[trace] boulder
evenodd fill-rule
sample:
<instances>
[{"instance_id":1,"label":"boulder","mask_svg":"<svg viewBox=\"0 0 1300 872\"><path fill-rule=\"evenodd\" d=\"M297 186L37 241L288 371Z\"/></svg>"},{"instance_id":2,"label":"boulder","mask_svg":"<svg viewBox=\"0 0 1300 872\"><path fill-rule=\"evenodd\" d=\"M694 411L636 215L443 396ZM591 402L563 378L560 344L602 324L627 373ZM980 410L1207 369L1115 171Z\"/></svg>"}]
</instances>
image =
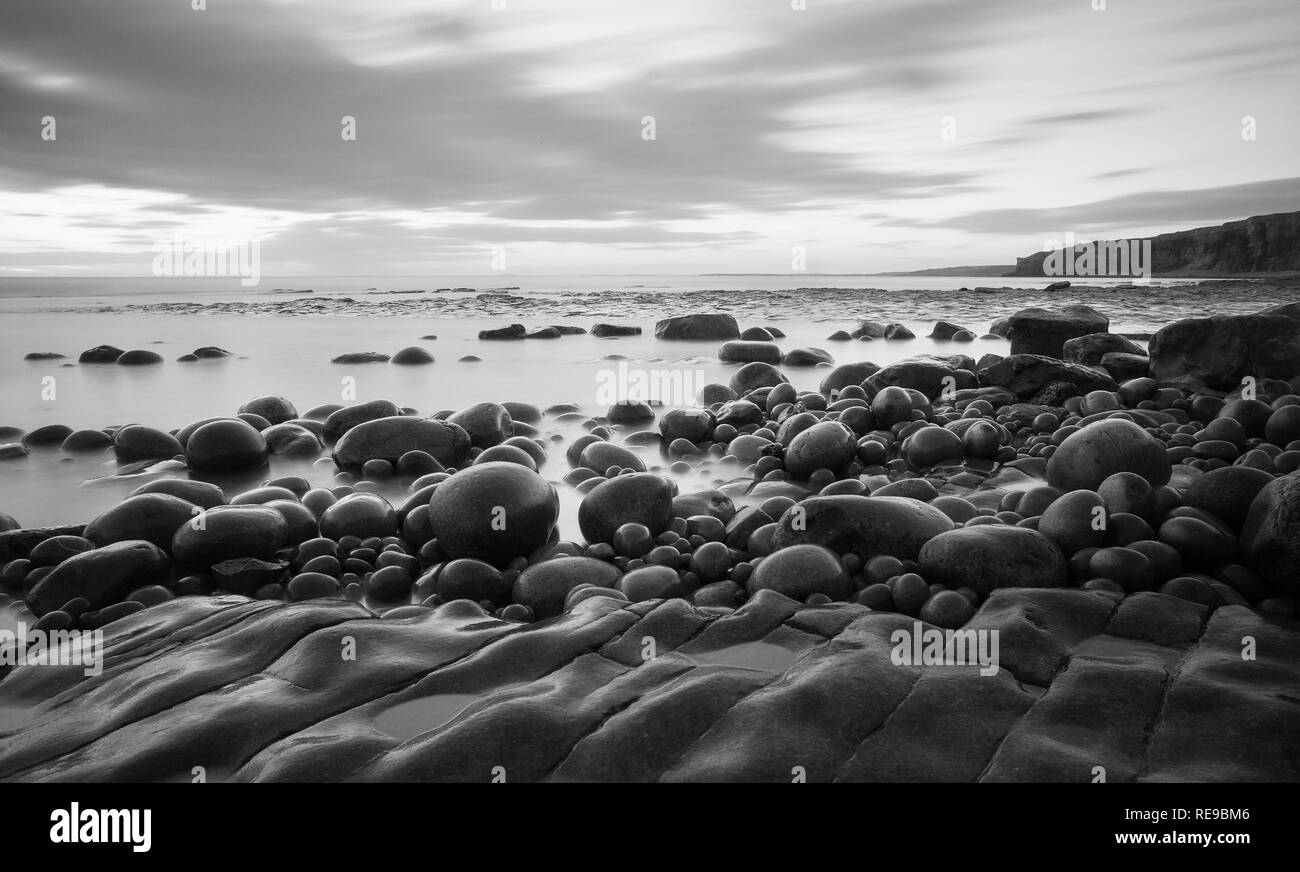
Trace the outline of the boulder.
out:
<instances>
[{"instance_id":1,"label":"boulder","mask_svg":"<svg viewBox=\"0 0 1300 872\"><path fill-rule=\"evenodd\" d=\"M867 320L861 320L850 334L852 338L857 339L867 338L874 339L884 338L886 334L887 329L885 325L878 322Z\"/></svg>"},{"instance_id":2,"label":"boulder","mask_svg":"<svg viewBox=\"0 0 1300 872\"><path fill-rule=\"evenodd\" d=\"M643 330L638 326L620 325L616 325L604 323L598 323L591 328L590 334L598 338L621 337L640 335Z\"/></svg>"},{"instance_id":3,"label":"boulder","mask_svg":"<svg viewBox=\"0 0 1300 872\"><path fill-rule=\"evenodd\" d=\"M1035 354L1061 359L1063 355L1063 346L1066 341L1091 334L1108 332L1109 318L1089 306L1076 305L1057 310L1050 310L1034 307L1023 309L1009 317L1006 336L1011 340L1011 354Z\"/></svg>"},{"instance_id":4,"label":"boulder","mask_svg":"<svg viewBox=\"0 0 1300 872\"><path fill-rule=\"evenodd\" d=\"M812 347L793 348L783 356L782 363L787 367L811 367L832 364L834 360L831 354L823 349Z\"/></svg>"},{"instance_id":5,"label":"boulder","mask_svg":"<svg viewBox=\"0 0 1300 872\"><path fill-rule=\"evenodd\" d=\"M1150 360L1143 354L1134 354L1119 352L1108 352L1102 356L1101 365L1116 381L1124 382L1144 377L1149 370Z\"/></svg>"},{"instance_id":6,"label":"boulder","mask_svg":"<svg viewBox=\"0 0 1300 872\"><path fill-rule=\"evenodd\" d=\"M163 493L146 493L129 497L95 518L86 527L82 536L99 546L130 540L143 540L168 550L177 527L194 519L200 507L179 497Z\"/></svg>"},{"instance_id":7,"label":"boulder","mask_svg":"<svg viewBox=\"0 0 1300 872\"><path fill-rule=\"evenodd\" d=\"M794 479L803 480L819 469L828 469L837 474L843 471L855 458L856 446L856 437L854 433L838 421L826 421L817 423L793 436L785 452L784 464L787 471Z\"/></svg>"},{"instance_id":8,"label":"boulder","mask_svg":"<svg viewBox=\"0 0 1300 872\"><path fill-rule=\"evenodd\" d=\"M79 363L88 363L95 364L114 363L124 354L124 350L110 345L100 345L82 352L78 359Z\"/></svg>"},{"instance_id":9,"label":"boulder","mask_svg":"<svg viewBox=\"0 0 1300 872\"><path fill-rule=\"evenodd\" d=\"M615 531L624 524L635 523L645 525L655 537L664 530L670 521L674 494L672 484L666 479L652 473L636 473L614 477L596 486L584 496L578 512L579 527L588 543L611 542Z\"/></svg>"},{"instance_id":10,"label":"boulder","mask_svg":"<svg viewBox=\"0 0 1300 872\"><path fill-rule=\"evenodd\" d=\"M709 313L672 317L658 321L655 328L655 334L658 339L681 340L708 340L725 341L739 338L740 333L738 325L734 317L726 314Z\"/></svg>"},{"instance_id":11,"label":"boulder","mask_svg":"<svg viewBox=\"0 0 1300 872\"><path fill-rule=\"evenodd\" d=\"M128 462L144 460L170 459L185 452L180 443L173 435L163 431L136 424L123 427L115 432L113 438L113 449L118 461Z\"/></svg>"},{"instance_id":12,"label":"boulder","mask_svg":"<svg viewBox=\"0 0 1300 872\"><path fill-rule=\"evenodd\" d=\"M928 582L946 584L951 588L967 587L984 596L1000 588L1046 588L1065 587L1068 575L1065 556L1055 543L1037 531L1023 527L988 524L945 531L929 540L920 550L917 560L920 572Z\"/></svg>"},{"instance_id":13,"label":"boulder","mask_svg":"<svg viewBox=\"0 0 1300 872\"><path fill-rule=\"evenodd\" d=\"M347 430L335 445L332 454L335 463L341 470L359 470L368 460L381 459L394 464L408 451L425 451L445 467L460 467L468 460L471 441L466 431L454 423L399 415L364 421Z\"/></svg>"},{"instance_id":14,"label":"boulder","mask_svg":"<svg viewBox=\"0 0 1300 872\"><path fill-rule=\"evenodd\" d=\"M425 365L434 363L434 356L422 347L413 346L402 349L392 356L390 363L398 365Z\"/></svg>"},{"instance_id":15,"label":"boulder","mask_svg":"<svg viewBox=\"0 0 1300 872\"><path fill-rule=\"evenodd\" d=\"M1146 352L1135 343L1120 335L1107 332L1086 334L1064 341L1061 359L1067 362L1081 364L1087 366L1095 366L1100 365L1105 354L1115 352L1145 356Z\"/></svg>"},{"instance_id":16,"label":"boulder","mask_svg":"<svg viewBox=\"0 0 1300 872\"><path fill-rule=\"evenodd\" d=\"M456 412L446 419L448 423L460 426L468 436L472 447L487 448L501 443L514 435L513 420L505 407L497 403L482 402L474 404Z\"/></svg>"},{"instance_id":17,"label":"boulder","mask_svg":"<svg viewBox=\"0 0 1300 872\"><path fill-rule=\"evenodd\" d=\"M512 324L505 327L481 331L477 334L480 340L510 340L523 339L527 331L523 324Z\"/></svg>"},{"instance_id":18,"label":"boulder","mask_svg":"<svg viewBox=\"0 0 1300 872\"><path fill-rule=\"evenodd\" d=\"M893 364L867 378L863 384L869 395L873 395L885 387L896 386L918 390L933 401L947 390L978 388L979 382L973 372L966 368L954 369L949 362L933 357L914 357Z\"/></svg>"},{"instance_id":19,"label":"boulder","mask_svg":"<svg viewBox=\"0 0 1300 872\"><path fill-rule=\"evenodd\" d=\"M952 340L957 333L964 332L971 332L967 328L945 321L941 320L936 322L932 331L928 336L932 339L943 341Z\"/></svg>"},{"instance_id":20,"label":"boulder","mask_svg":"<svg viewBox=\"0 0 1300 872\"><path fill-rule=\"evenodd\" d=\"M210 508L200 516L181 525L174 533L170 550L178 568L189 571L207 572L215 565L224 561L239 558L270 560L287 541L288 529L284 517L274 509L259 505L227 506Z\"/></svg>"},{"instance_id":21,"label":"boulder","mask_svg":"<svg viewBox=\"0 0 1300 872\"><path fill-rule=\"evenodd\" d=\"M390 355L372 351L367 352L352 352L339 355L331 359L331 363L336 364L362 364L387 363L390 359Z\"/></svg>"},{"instance_id":22,"label":"boulder","mask_svg":"<svg viewBox=\"0 0 1300 872\"><path fill-rule=\"evenodd\" d=\"M1241 545L1248 566L1278 589L1294 594L1300 594L1300 518L1300 474L1293 473L1276 479L1261 490L1254 500L1242 528Z\"/></svg>"},{"instance_id":23,"label":"boulder","mask_svg":"<svg viewBox=\"0 0 1300 872\"><path fill-rule=\"evenodd\" d=\"M1132 472L1141 476L1154 486L1168 484L1171 474L1171 463L1163 443L1134 422L1120 418L1109 418L1094 422L1071 434L1060 444L1047 463L1046 474L1049 484L1064 491L1083 490L1095 491L1108 476L1121 472Z\"/></svg>"},{"instance_id":24,"label":"boulder","mask_svg":"<svg viewBox=\"0 0 1300 872\"><path fill-rule=\"evenodd\" d=\"M41 616L60 608L72 599L85 598L93 610L122 601L134 589L152 585L168 585L171 580L171 561L163 550L153 543L144 541L122 541L71 556L59 564L28 593L26 600L35 615Z\"/></svg>"},{"instance_id":25,"label":"boulder","mask_svg":"<svg viewBox=\"0 0 1300 872\"><path fill-rule=\"evenodd\" d=\"M838 365L822 379L818 389L820 393L828 396L832 393L850 385L859 385L880 370L880 366L868 361L863 361Z\"/></svg>"},{"instance_id":26,"label":"boulder","mask_svg":"<svg viewBox=\"0 0 1300 872\"><path fill-rule=\"evenodd\" d=\"M563 611L565 599L570 591L584 583L599 588L613 588L619 580L619 570L611 564L588 557L560 556L540 562L525 569L514 582L512 596L514 602L531 608L536 618L543 619L557 616Z\"/></svg>"},{"instance_id":27,"label":"boulder","mask_svg":"<svg viewBox=\"0 0 1300 872\"><path fill-rule=\"evenodd\" d=\"M659 420L659 430L665 441L670 443L677 438L685 439L693 443L697 443L709 438L716 424L715 417L712 412L706 409L671 409L663 414Z\"/></svg>"},{"instance_id":28,"label":"boulder","mask_svg":"<svg viewBox=\"0 0 1300 872\"><path fill-rule=\"evenodd\" d=\"M322 446L315 434L300 425L286 422L274 425L261 432L267 444L269 453L273 455L296 457L314 457L320 453Z\"/></svg>"},{"instance_id":29,"label":"boulder","mask_svg":"<svg viewBox=\"0 0 1300 872\"><path fill-rule=\"evenodd\" d=\"M789 381L778 368L768 363L755 361L744 366L732 375L729 384L730 388L741 396L757 388L770 387Z\"/></svg>"},{"instance_id":30,"label":"boulder","mask_svg":"<svg viewBox=\"0 0 1300 872\"><path fill-rule=\"evenodd\" d=\"M238 412L254 414L263 418L271 425L281 424L299 417L298 413L293 403L282 397L276 396L263 396L249 400L239 407Z\"/></svg>"},{"instance_id":31,"label":"boulder","mask_svg":"<svg viewBox=\"0 0 1300 872\"><path fill-rule=\"evenodd\" d=\"M953 521L940 510L920 501L906 497L873 497L850 495L809 497L787 510L778 521L779 526L772 538L772 547L776 550L798 544L816 544L829 548L837 554L854 553L864 560L879 554L885 554L908 560L915 560L922 546L932 538L954 527Z\"/></svg>"},{"instance_id":32,"label":"boulder","mask_svg":"<svg viewBox=\"0 0 1300 872\"><path fill-rule=\"evenodd\" d=\"M466 467L439 484L429 501L429 517L441 549L453 559L468 558L480 560L502 568L516 558L529 555L548 541L559 515L559 498L553 486L535 472L517 463L495 461Z\"/></svg>"},{"instance_id":33,"label":"boulder","mask_svg":"<svg viewBox=\"0 0 1300 872\"><path fill-rule=\"evenodd\" d=\"M1230 391L1238 387L1245 376L1289 380L1300 375L1300 302L1269 308L1255 314L1183 319L1157 330L1149 344L1152 377L1161 382L1175 383L1188 388Z\"/></svg>"},{"instance_id":34,"label":"boulder","mask_svg":"<svg viewBox=\"0 0 1300 872\"><path fill-rule=\"evenodd\" d=\"M837 555L825 547L809 544L803 544L783 548L766 556L750 576L746 585L751 596L761 590L772 590L800 602L815 594L822 594L833 600L845 600L853 591L853 586Z\"/></svg>"},{"instance_id":35,"label":"boulder","mask_svg":"<svg viewBox=\"0 0 1300 872\"><path fill-rule=\"evenodd\" d=\"M1119 385L1110 376L1089 367L1065 362L1051 357L1032 354L1012 354L978 371L978 378L981 385L1003 387L1024 401L1035 397L1047 386L1054 383L1064 383L1074 386L1078 393L1086 393L1096 390L1116 391Z\"/></svg>"},{"instance_id":36,"label":"boulder","mask_svg":"<svg viewBox=\"0 0 1300 872\"><path fill-rule=\"evenodd\" d=\"M734 340L724 344L719 351L718 356L721 361L732 363L747 363L755 361L759 361L771 364L780 364L783 355L775 343L769 342L738 340Z\"/></svg>"},{"instance_id":37,"label":"boulder","mask_svg":"<svg viewBox=\"0 0 1300 872\"><path fill-rule=\"evenodd\" d=\"M167 494L203 508L210 508L228 503L221 488L214 484L197 480L174 478L159 478L141 485L132 492L131 496L153 493Z\"/></svg>"},{"instance_id":38,"label":"boulder","mask_svg":"<svg viewBox=\"0 0 1300 872\"><path fill-rule=\"evenodd\" d=\"M360 492L346 496L331 505L320 514L319 529L321 535L336 540L349 534L361 538L393 536L397 530L396 511L386 499L375 493Z\"/></svg>"},{"instance_id":39,"label":"boulder","mask_svg":"<svg viewBox=\"0 0 1300 872\"><path fill-rule=\"evenodd\" d=\"M390 400L378 399L334 410L325 417L322 435L325 445L332 445L349 429L365 421L401 415L401 409Z\"/></svg>"},{"instance_id":40,"label":"boulder","mask_svg":"<svg viewBox=\"0 0 1300 872\"><path fill-rule=\"evenodd\" d=\"M193 469L205 472L230 472L256 468L265 464L268 453L267 443L262 434L246 422L236 419L223 419L206 423L192 432L187 438L184 451L188 465Z\"/></svg>"}]
</instances>

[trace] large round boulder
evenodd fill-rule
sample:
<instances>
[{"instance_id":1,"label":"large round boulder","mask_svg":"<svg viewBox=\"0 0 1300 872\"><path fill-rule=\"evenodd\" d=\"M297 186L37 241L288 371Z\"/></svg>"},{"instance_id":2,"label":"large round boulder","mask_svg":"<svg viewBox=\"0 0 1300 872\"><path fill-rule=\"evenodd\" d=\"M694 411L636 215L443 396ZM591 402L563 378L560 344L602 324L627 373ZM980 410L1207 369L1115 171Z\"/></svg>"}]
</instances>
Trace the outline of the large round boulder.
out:
<instances>
[{"instance_id":1,"label":"large round boulder","mask_svg":"<svg viewBox=\"0 0 1300 872\"><path fill-rule=\"evenodd\" d=\"M38 617L60 608L72 599L85 598L95 610L122 601L130 592L140 587L169 584L171 580L171 561L162 549L150 542L132 540L119 542L74 555L61 562L27 594L26 603Z\"/></svg>"},{"instance_id":2,"label":"large round boulder","mask_svg":"<svg viewBox=\"0 0 1300 872\"><path fill-rule=\"evenodd\" d=\"M322 446L316 435L304 427L293 423L286 422L273 425L261 433L267 444L269 453L273 455L295 457L314 457L320 453Z\"/></svg>"},{"instance_id":3,"label":"large round boulder","mask_svg":"<svg viewBox=\"0 0 1300 872\"><path fill-rule=\"evenodd\" d=\"M927 581L942 583L952 588L969 587L984 596L996 589L1014 587L1064 587L1068 579L1066 558L1058 546L1036 530L1015 526L988 524L951 530L934 537L921 548L918 559L920 572Z\"/></svg>"},{"instance_id":4,"label":"large round boulder","mask_svg":"<svg viewBox=\"0 0 1300 872\"><path fill-rule=\"evenodd\" d=\"M118 460L125 462L144 460L168 459L184 453L181 444L175 437L166 432L142 425L134 424L120 428L114 433L113 442L114 452Z\"/></svg>"},{"instance_id":5,"label":"large round boulder","mask_svg":"<svg viewBox=\"0 0 1300 872\"><path fill-rule=\"evenodd\" d=\"M170 548L173 536L178 527L196 517L198 506L179 497L163 493L147 493L129 497L94 519L86 526L83 535L98 546L129 540L144 540L164 549Z\"/></svg>"},{"instance_id":6,"label":"large round boulder","mask_svg":"<svg viewBox=\"0 0 1300 872\"><path fill-rule=\"evenodd\" d=\"M181 569L206 572L213 566L224 561L239 558L270 560L287 541L288 529L284 517L274 509L260 505L217 506L184 523L175 531L171 544L171 554Z\"/></svg>"},{"instance_id":7,"label":"large round boulder","mask_svg":"<svg viewBox=\"0 0 1300 872\"><path fill-rule=\"evenodd\" d=\"M513 602L530 607L536 618L541 619L557 616L563 611L565 599L571 590L583 584L589 584L599 588L614 588L620 577L619 570L613 564L587 557L563 556L549 559L528 567L519 575L514 584L512 594Z\"/></svg>"},{"instance_id":8,"label":"large round boulder","mask_svg":"<svg viewBox=\"0 0 1300 872\"><path fill-rule=\"evenodd\" d=\"M262 434L250 424L238 419L221 419L204 424L190 434L185 444L185 455L189 467L204 472L232 472L260 467L266 463L268 451L267 444Z\"/></svg>"},{"instance_id":9,"label":"large round boulder","mask_svg":"<svg viewBox=\"0 0 1300 872\"><path fill-rule=\"evenodd\" d=\"M738 371L734 373L729 381L730 388L742 396L757 388L770 387L789 381L775 365L759 361L755 361L742 366Z\"/></svg>"},{"instance_id":10,"label":"large round boulder","mask_svg":"<svg viewBox=\"0 0 1300 872\"><path fill-rule=\"evenodd\" d=\"M828 469L836 473L843 471L854 459L856 454L856 438L853 432L837 421L823 421L815 424L799 432L791 439L784 456L785 469L795 479L805 479L818 469Z\"/></svg>"},{"instance_id":11,"label":"large round boulder","mask_svg":"<svg viewBox=\"0 0 1300 872\"><path fill-rule=\"evenodd\" d=\"M481 402L456 412L446 420L461 427L468 435L470 443L473 447L486 448L494 446L503 442L514 435L513 421L507 409L498 403Z\"/></svg>"},{"instance_id":12,"label":"large round boulder","mask_svg":"<svg viewBox=\"0 0 1300 872\"><path fill-rule=\"evenodd\" d=\"M131 496L153 493L168 494L203 508L211 508L228 503L222 488L212 483L189 479L169 478L159 478L141 485L132 492Z\"/></svg>"},{"instance_id":13,"label":"large round boulder","mask_svg":"<svg viewBox=\"0 0 1300 872\"><path fill-rule=\"evenodd\" d=\"M554 487L535 472L517 463L495 461L471 466L458 472L439 484L429 500L429 517L440 546L452 558L474 558L501 568L517 557L526 556L547 542L558 519L559 499Z\"/></svg>"},{"instance_id":14,"label":"large round boulder","mask_svg":"<svg viewBox=\"0 0 1300 872\"><path fill-rule=\"evenodd\" d=\"M1261 490L1253 502L1242 529L1240 538L1247 565L1277 588L1292 593L1300 593L1300 513L1300 474L1293 473L1276 479Z\"/></svg>"},{"instance_id":15,"label":"large round boulder","mask_svg":"<svg viewBox=\"0 0 1300 872\"><path fill-rule=\"evenodd\" d=\"M271 425L281 424L292 419L299 417L295 406L285 398L277 396L263 396L249 400L239 407L239 413L249 413L258 415L267 420Z\"/></svg>"},{"instance_id":16,"label":"large round boulder","mask_svg":"<svg viewBox=\"0 0 1300 872\"><path fill-rule=\"evenodd\" d=\"M1274 476L1268 472L1248 466L1230 466L1212 470L1193 480L1184 493L1183 504L1210 513L1225 522L1234 530L1241 530L1256 498L1263 489L1273 482Z\"/></svg>"},{"instance_id":17,"label":"large round boulder","mask_svg":"<svg viewBox=\"0 0 1300 872\"><path fill-rule=\"evenodd\" d=\"M718 352L719 361L730 363L747 363L757 361L773 364L779 364L782 359L782 354L779 348L775 343L768 341L733 340L724 344Z\"/></svg>"},{"instance_id":18,"label":"large round boulder","mask_svg":"<svg viewBox=\"0 0 1300 872\"><path fill-rule=\"evenodd\" d=\"M1069 435L1051 456L1046 467L1047 480L1050 485L1066 491L1083 489L1095 491L1106 478L1118 472L1131 472L1140 475L1154 486L1168 484L1171 473L1171 465L1164 443L1148 433L1134 422L1120 418L1109 418L1092 423Z\"/></svg>"},{"instance_id":19,"label":"large round boulder","mask_svg":"<svg viewBox=\"0 0 1300 872\"><path fill-rule=\"evenodd\" d=\"M349 495L332 504L321 513L319 523L321 535L336 540L346 535L352 535L362 538L392 536L397 531L397 517L395 509L386 499L376 493L362 492Z\"/></svg>"},{"instance_id":20,"label":"large round boulder","mask_svg":"<svg viewBox=\"0 0 1300 872\"><path fill-rule=\"evenodd\" d=\"M394 464L408 451L424 451L446 467L459 467L468 460L471 439L462 428L450 422L399 415L360 422L347 430L334 446L332 455L337 467L346 470L359 470L368 460L381 459Z\"/></svg>"},{"instance_id":21,"label":"large round boulder","mask_svg":"<svg viewBox=\"0 0 1300 872\"><path fill-rule=\"evenodd\" d=\"M348 430L366 421L397 416L401 415L401 409L390 400L377 399L334 410L325 417L323 427L322 438L326 445L331 445L338 441Z\"/></svg>"},{"instance_id":22,"label":"large round boulder","mask_svg":"<svg viewBox=\"0 0 1300 872\"><path fill-rule=\"evenodd\" d=\"M864 560L879 554L885 554L904 559L915 560L922 546L937 535L953 529L954 522L939 509L910 497L834 495L808 498L785 511L772 538L772 548L777 550L800 544L814 544L826 547L838 554L853 552Z\"/></svg>"},{"instance_id":23,"label":"large round boulder","mask_svg":"<svg viewBox=\"0 0 1300 872\"><path fill-rule=\"evenodd\" d=\"M844 600L852 593L853 585L835 553L819 545L804 544L783 548L764 557L750 577L746 586L752 595L760 590L769 589L801 602L814 594L823 594L834 600Z\"/></svg>"},{"instance_id":24,"label":"large round boulder","mask_svg":"<svg viewBox=\"0 0 1300 872\"><path fill-rule=\"evenodd\" d=\"M706 409L670 409L659 418L659 430L665 441L670 443L680 437L694 443L708 439L715 426L715 418L712 412Z\"/></svg>"},{"instance_id":25,"label":"large round boulder","mask_svg":"<svg viewBox=\"0 0 1300 872\"><path fill-rule=\"evenodd\" d=\"M586 494L579 508L578 519L581 532L589 543L611 542L615 531L625 523L643 524L655 537L666 528L671 518L673 495L673 486L667 479L651 473L637 473L617 476L598 485Z\"/></svg>"}]
</instances>

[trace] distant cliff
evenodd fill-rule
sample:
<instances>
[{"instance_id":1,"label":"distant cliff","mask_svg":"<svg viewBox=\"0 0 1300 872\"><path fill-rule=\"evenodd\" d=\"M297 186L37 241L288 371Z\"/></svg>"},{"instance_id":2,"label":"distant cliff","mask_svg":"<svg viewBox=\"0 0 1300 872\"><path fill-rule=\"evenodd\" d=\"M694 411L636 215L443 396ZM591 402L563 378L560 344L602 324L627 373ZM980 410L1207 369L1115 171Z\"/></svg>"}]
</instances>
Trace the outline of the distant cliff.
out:
<instances>
[{"instance_id":1,"label":"distant cliff","mask_svg":"<svg viewBox=\"0 0 1300 872\"><path fill-rule=\"evenodd\" d=\"M1253 217L1216 226L1174 232L1151 237L1152 273L1158 275L1200 277L1300 271L1300 211ZM1017 260L1016 268L1004 275L1020 277L1044 277L1043 262L1049 253L1039 252Z\"/></svg>"}]
</instances>

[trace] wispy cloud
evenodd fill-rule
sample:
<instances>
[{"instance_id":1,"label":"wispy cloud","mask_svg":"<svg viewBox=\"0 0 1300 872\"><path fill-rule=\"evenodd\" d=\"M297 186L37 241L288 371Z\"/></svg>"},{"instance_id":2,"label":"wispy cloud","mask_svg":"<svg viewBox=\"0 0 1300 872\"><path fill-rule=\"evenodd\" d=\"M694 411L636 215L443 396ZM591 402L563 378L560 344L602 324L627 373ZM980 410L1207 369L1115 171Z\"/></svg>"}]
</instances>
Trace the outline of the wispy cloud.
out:
<instances>
[{"instance_id":1,"label":"wispy cloud","mask_svg":"<svg viewBox=\"0 0 1300 872\"><path fill-rule=\"evenodd\" d=\"M263 258L324 273L364 261L367 271L483 271L488 246L510 245L515 270L767 270L804 244L818 268L837 272L929 266L952 259L1006 262L1042 227L1177 227L1296 207L1294 143L1300 132L1293 96L1300 61L1281 35L1297 32L1300 10L1292 0L1192 4L1158 0L1093 12L1089 3L1045 4L1031 0L811 0L802 12L783 2L668 0L506 0L502 12L485 0L470 2L258 0L191 6L157 0L5 0L0 12L0 172L6 233L0 236L0 273L47 265L141 273L138 253L169 232L264 239ZM1243 115L1257 119L1258 140L1240 138ZM339 136L344 115L356 117L356 142ZM57 140L40 137L45 117L57 119ZM654 116L655 138L643 139L645 116Z\"/></svg>"}]
</instances>

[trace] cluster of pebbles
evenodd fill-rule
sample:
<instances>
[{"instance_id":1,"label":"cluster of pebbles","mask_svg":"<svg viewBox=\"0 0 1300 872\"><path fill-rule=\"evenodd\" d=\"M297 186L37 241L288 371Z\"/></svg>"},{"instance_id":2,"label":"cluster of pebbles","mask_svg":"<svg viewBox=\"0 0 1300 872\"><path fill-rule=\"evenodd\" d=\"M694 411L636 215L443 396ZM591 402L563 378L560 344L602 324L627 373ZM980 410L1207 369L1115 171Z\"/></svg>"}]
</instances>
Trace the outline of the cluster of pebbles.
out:
<instances>
[{"instance_id":1,"label":"cluster of pebbles","mask_svg":"<svg viewBox=\"0 0 1300 872\"><path fill-rule=\"evenodd\" d=\"M725 357L741 362L728 383L706 386L699 407L666 409L628 400L590 418L572 403L542 409L526 402L484 402L427 416L385 400L299 411L284 397L258 396L231 416L199 420L171 432L140 425L80 431L54 424L24 435L21 448L114 452L121 462L167 461L189 478L157 477L89 523L33 530L0 513L0 584L8 607L40 629L95 628L176 597L226 592L267 599L350 598L397 618L466 598L505 620L529 622L555 617L591 596L638 601L678 597L725 614L765 589L810 605L848 600L955 629L965 624L992 590L1009 587L1078 587L1120 597L1152 590L1207 606L1242 604L1279 619L1296 618L1300 575L1300 379L1248 378L1234 391L1144 375L1117 381L1141 354L1097 328L1093 314L1078 311L1011 318L1012 355L920 356L883 368L864 362L831 367L815 392L794 389L760 336L745 340L730 315L666 318L655 331L660 338L722 338ZM206 478L261 469L278 456L314 459L337 468L330 488L286 475L232 496ZM581 541L561 540L559 486L576 492ZM1062 359L1089 353L1122 355L1107 366ZM678 483L704 472L714 486L685 494ZM375 491L402 482L409 496L397 506ZM570 441L560 433L576 424L586 432ZM1023 351L1046 342L1057 356Z\"/></svg>"}]
</instances>

